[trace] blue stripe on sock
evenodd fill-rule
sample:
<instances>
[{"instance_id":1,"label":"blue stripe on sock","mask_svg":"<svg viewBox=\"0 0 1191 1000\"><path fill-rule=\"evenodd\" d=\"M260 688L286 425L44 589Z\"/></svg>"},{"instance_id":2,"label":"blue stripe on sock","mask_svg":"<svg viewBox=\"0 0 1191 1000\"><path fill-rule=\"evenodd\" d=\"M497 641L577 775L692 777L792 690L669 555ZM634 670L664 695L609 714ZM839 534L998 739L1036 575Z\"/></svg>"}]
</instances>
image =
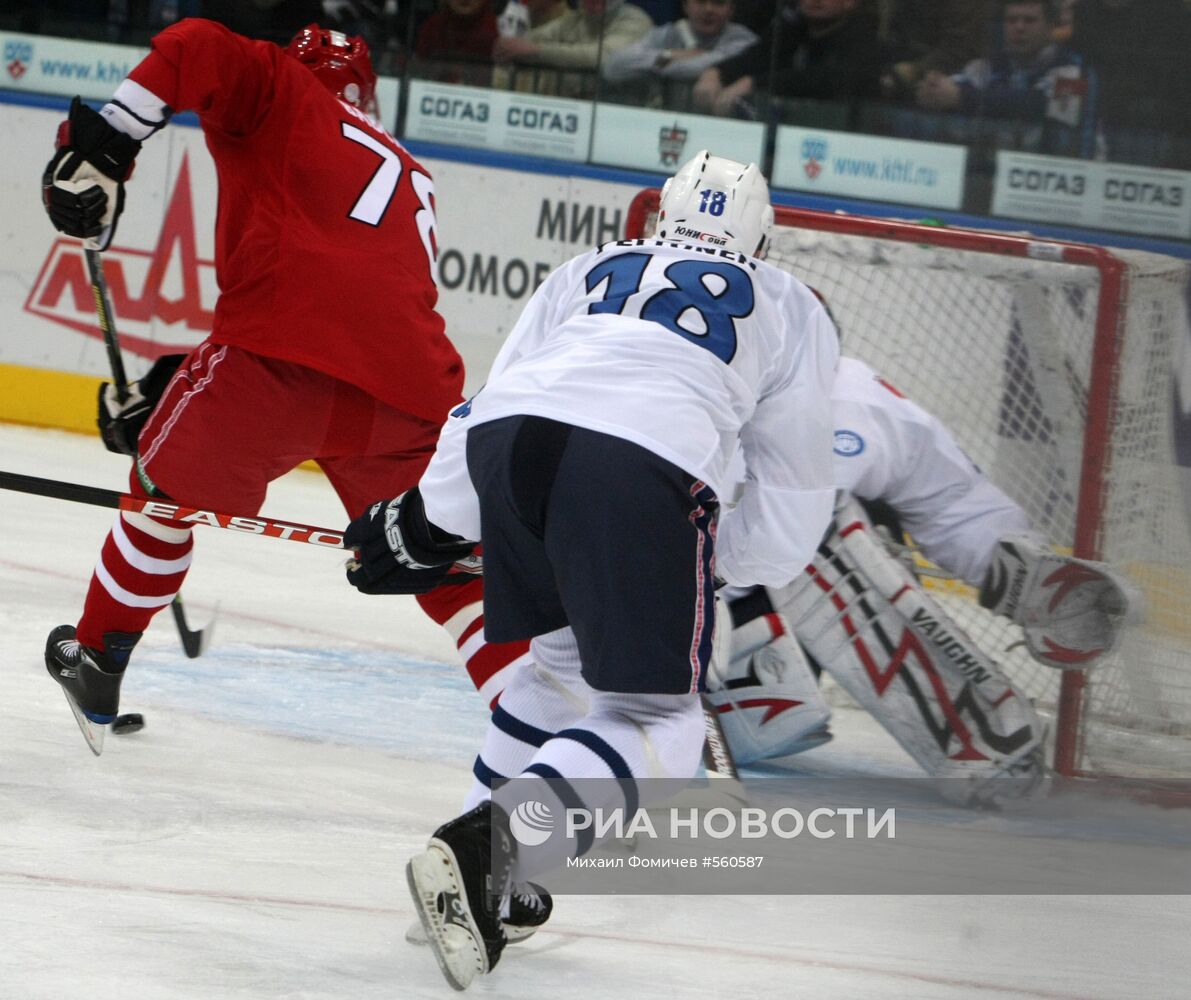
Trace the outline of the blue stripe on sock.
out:
<instances>
[{"instance_id":1,"label":"blue stripe on sock","mask_svg":"<svg viewBox=\"0 0 1191 1000\"><path fill-rule=\"evenodd\" d=\"M511 714L498 703L492 714L491 722L501 731L515 739L534 747L540 747L548 740L552 738L554 734L531 725L522 721Z\"/></svg>"},{"instance_id":2,"label":"blue stripe on sock","mask_svg":"<svg viewBox=\"0 0 1191 1000\"><path fill-rule=\"evenodd\" d=\"M494 782L503 783L507 781L507 778L488 767L478 754L473 765L473 774L479 782L490 789L492 789Z\"/></svg>"},{"instance_id":3,"label":"blue stripe on sock","mask_svg":"<svg viewBox=\"0 0 1191 1000\"><path fill-rule=\"evenodd\" d=\"M587 808L573 787L555 768L542 763L531 763L522 774L534 774L548 781L551 789L559 798L566 809L586 811ZM578 831L576 857L584 855L591 850L594 842L594 833L592 827Z\"/></svg>"},{"instance_id":4,"label":"blue stripe on sock","mask_svg":"<svg viewBox=\"0 0 1191 1000\"><path fill-rule=\"evenodd\" d=\"M621 755L602 738L590 730L576 728L560 731L556 737L560 739L569 739L582 745L599 757L609 768L621 787L625 801L626 819L631 821L638 808L639 798L634 777L627 763Z\"/></svg>"}]
</instances>

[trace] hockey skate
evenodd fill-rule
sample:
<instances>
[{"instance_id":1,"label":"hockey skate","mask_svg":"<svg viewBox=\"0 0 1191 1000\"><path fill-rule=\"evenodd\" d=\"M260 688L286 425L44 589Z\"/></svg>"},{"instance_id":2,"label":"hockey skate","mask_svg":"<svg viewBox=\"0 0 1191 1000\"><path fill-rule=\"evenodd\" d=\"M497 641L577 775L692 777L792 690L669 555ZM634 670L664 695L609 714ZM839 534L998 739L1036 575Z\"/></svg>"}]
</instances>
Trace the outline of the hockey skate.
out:
<instances>
[{"instance_id":1,"label":"hockey skate","mask_svg":"<svg viewBox=\"0 0 1191 1000\"><path fill-rule=\"evenodd\" d=\"M545 889L533 882L514 887L503 903L501 922L508 944L515 944L528 940L549 918L553 909L552 897ZM422 925L420 921L410 924L404 939L410 944L425 945L430 942Z\"/></svg>"},{"instance_id":2,"label":"hockey skate","mask_svg":"<svg viewBox=\"0 0 1191 1000\"><path fill-rule=\"evenodd\" d=\"M508 943L512 944L521 942L532 936L550 917L553 907L552 896L541 887L531 882L514 887L508 901L507 916L502 917L502 924Z\"/></svg>"},{"instance_id":3,"label":"hockey skate","mask_svg":"<svg viewBox=\"0 0 1191 1000\"><path fill-rule=\"evenodd\" d=\"M101 755L106 728L117 718L120 686L131 651L141 637L141 633L104 633L105 652L101 652L78 643L75 626L63 625L54 629L47 638L45 661L48 672L60 684L81 731L92 753Z\"/></svg>"},{"instance_id":4,"label":"hockey skate","mask_svg":"<svg viewBox=\"0 0 1191 1000\"><path fill-rule=\"evenodd\" d=\"M430 839L426 849L407 864L407 881L425 934L447 982L456 990L465 990L477 975L489 973L496 965L508 940L499 916L499 900L508 881L515 852L503 810L486 801L468 813L440 827ZM499 859L493 860L493 841L497 844Z\"/></svg>"}]
</instances>

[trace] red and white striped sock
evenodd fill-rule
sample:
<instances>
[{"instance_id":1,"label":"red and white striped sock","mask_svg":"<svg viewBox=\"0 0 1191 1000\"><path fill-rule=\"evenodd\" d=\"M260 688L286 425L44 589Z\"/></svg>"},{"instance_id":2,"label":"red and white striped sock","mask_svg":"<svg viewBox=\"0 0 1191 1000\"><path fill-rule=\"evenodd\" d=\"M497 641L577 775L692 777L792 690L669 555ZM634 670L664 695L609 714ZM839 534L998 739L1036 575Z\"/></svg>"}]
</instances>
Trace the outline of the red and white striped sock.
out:
<instances>
[{"instance_id":1,"label":"red and white striped sock","mask_svg":"<svg viewBox=\"0 0 1191 1000\"><path fill-rule=\"evenodd\" d=\"M483 586L481 577L465 584L439 587L427 594L418 596L418 603L430 617L445 628L455 642L471 679L484 703L493 708L518 666L530 661L529 642L487 643L483 633Z\"/></svg>"},{"instance_id":2,"label":"red and white striped sock","mask_svg":"<svg viewBox=\"0 0 1191 1000\"><path fill-rule=\"evenodd\" d=\"M155 614L170 603L179 590L191 562L192 532L189 527L179 527L132 512L122 512L117 518L104 544L90 584L82 616L77 627L77 639L85 646L102 650L104 632L141 633Z\"/></svg>"}]
</instances>

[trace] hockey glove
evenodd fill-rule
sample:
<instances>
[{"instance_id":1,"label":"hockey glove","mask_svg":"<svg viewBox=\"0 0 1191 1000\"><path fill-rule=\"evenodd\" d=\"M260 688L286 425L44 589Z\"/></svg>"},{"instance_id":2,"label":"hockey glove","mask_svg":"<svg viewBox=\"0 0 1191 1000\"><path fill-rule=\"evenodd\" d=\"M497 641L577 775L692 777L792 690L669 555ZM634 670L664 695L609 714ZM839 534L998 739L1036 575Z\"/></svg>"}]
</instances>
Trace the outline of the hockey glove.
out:
<instances>
[{"instance_id":1,"label":"hockey glove","mask_svg":"<svg viewBox=\"0 0 1191 1000\"><path fill-rule=\"evenodd\" d=\"M1034 659L1049 666L1066 669L1088 667L1117 648L1125 626L1140 622L1144 616L1144 602L1139 590L1122 575L1104 564L1061 555L1027 537L1015 535L999 541L980 592L980 604L994 613L1007 617L1022 626L1027 647Z\"/></svg>"},{"instance_id":2,"label":"hockey glove","mask_svg":"<svg viewBox=\"0 0 1191 1000\"><path fill-rule=\"evenodd\" d=\"M344 535L344 546L353 550L354 558L348 562L347 580L364 594L417 594L429 592L446 580L457 560L468 560L477 544L441 530L427 520L420 492L416 487L394 499L375 503L362 515L351 522ZM472 578L470 573L450 574L465 581Z\"/></svg>"},{"instance_id":3,"label":"hockey glove","mask_svg":"<svg viewBox=\"0 0 1191 1000\"><path fill-rule=\"evenodd\" d=\"M98 426L102 440L109 451L135 457L139 435L174 374L187 355L181 354L160 356L141 379L128 384L128 397L121 403L113 383L105 382L100 384L98 404Z\"/></svg>"},{"instance_id":4,"label":"hockey glove","mask_svg":"<svg viewBox=\"0 0 1191 1000\"><path fill-rule=\"evenodd\" d=\"M124 208L124 183L131 175L141 143L112 127L104 117L86 105L76 96L72 102L67 120L59 126L56 144L56 153L47 166L42 178L44 206L55 228L71 236L82 238L89 249L106 250L114 236L117 221Z\"/></svg>"}]
</instances>

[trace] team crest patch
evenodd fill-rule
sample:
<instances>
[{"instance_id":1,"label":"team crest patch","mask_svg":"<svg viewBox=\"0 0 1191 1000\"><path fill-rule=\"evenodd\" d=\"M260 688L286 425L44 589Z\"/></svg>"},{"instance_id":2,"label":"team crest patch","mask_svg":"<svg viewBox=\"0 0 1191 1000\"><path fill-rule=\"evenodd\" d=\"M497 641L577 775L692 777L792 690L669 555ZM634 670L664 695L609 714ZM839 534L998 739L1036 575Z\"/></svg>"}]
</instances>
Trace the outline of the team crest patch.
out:
<instances>
[{"instance_id":1,"label":"team crest patch","mask_svg":"<svg viewBox=\"0 0 1191 1000\"><path fill-rule=\"evenodd\" d=\"M660 129L659 138L659 150L660 158L662 166L675 166L678 162L686 143L688 135L688 130L680 127L676 121L673 126L664 126Z\"/></svg>"},{"instance_id":2,"label":"team crest patch","mask_svg":"<svg viewBox=\"0 0 1191 1000\"><path fill-rule=\"evenodd\" d=\"M862 453L865 448L865 441L860 435L853 431L843 429L835 430L833 452L843 457L853 457Z\"/></svg>"}]
</instances>

